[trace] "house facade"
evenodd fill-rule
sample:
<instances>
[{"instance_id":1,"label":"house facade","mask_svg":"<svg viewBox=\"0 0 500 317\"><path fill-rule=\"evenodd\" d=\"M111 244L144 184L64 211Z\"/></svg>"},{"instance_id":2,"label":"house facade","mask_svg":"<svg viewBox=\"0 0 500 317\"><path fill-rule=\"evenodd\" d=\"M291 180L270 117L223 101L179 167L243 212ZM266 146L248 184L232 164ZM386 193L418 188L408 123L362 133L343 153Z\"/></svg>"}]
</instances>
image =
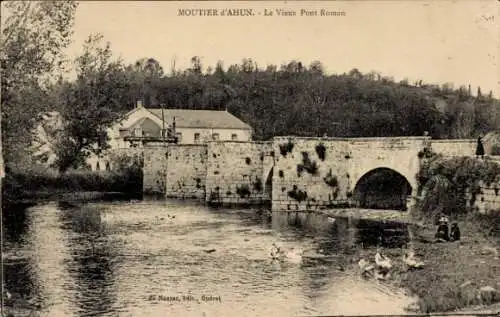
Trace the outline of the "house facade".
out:
<instances>
[{"instance_id":1,"label":"house facade","mask_svg":"<svg viewBox=\"0 0 500 317\"><path fill-rule=\"evenodd\" d=\"M212 140L231 141L250 141L252 138L252 130L250 126L227 111L201 110L169 109L164 109L163 114L167 123L168 121L168 128L172 128L175 121L175 133L179 144L199 144ZM162 109L149 109L149 111L159 118L162 117Z\"/></svg>"},{"instance_id":2,"label":"house facade","mask_svg":"<svg viewBox=\"0 0 500 317\"><path fill-rule=\"evenodd\" d=\"M205 110L169 109L154 109L138 106L127 114L116 124L108 130L111 148L119 148L140 147L148 144L137 140L144 138L162 138L164 134L174 130L179 144L198 144L213 140L251 141L252 137L252 130L249 125L227 111ZM129 140L134 138L134 142Z\"/></svg>"}]
</instances>

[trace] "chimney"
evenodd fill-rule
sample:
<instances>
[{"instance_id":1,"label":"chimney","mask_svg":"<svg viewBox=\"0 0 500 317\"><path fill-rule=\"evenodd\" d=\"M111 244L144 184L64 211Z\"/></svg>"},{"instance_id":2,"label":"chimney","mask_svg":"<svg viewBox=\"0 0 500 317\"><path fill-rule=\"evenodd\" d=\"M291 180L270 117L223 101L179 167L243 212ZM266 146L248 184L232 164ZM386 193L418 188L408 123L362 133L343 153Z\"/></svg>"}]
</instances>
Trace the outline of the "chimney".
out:
<instances>
[{"instance_id":1,"label":"chimney","mask_svg":"<svg viewBox=\"0 0 500 317\"><path fill-rule=\"evenodd\" d=\"M144 107L143 106L143 101L141 100L137 100L136 104L136 108Z\"/></svg>"}]
</instances>

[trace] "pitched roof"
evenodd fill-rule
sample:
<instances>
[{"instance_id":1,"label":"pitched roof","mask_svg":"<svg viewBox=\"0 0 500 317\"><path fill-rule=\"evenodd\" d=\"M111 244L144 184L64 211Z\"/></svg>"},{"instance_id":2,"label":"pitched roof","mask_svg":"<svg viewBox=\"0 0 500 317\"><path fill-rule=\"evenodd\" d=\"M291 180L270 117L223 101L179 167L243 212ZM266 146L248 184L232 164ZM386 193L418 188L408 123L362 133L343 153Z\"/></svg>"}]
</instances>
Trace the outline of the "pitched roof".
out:
<instances>
[{"instance_id":1,"label":"pitched roof","mask_svg":"<svg viewBox=\"0 0 500 317\"><path fill-rule=\"evenodd\" d=\"M252 128L247 124L227 111L205 110L172 109L164 109L165 118L169 118L167 124L171 124L172 117L175 117L176 127L187 128L212 128L241 129L245 129L249 130ZM149 111L162 120L162 110L160 109L146 108Z\"/></svg>"}]
</instances>

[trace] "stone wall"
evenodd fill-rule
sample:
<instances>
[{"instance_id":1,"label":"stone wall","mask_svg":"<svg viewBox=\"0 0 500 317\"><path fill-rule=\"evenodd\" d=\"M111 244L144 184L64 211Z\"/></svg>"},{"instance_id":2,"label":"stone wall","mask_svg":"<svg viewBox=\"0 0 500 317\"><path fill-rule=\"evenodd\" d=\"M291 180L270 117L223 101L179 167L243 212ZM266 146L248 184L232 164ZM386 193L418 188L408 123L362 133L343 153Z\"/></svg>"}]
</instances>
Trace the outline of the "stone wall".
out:
<instances>
[{"instance_id":1,"label":"stone wall","mask_svg":"<svg viewBox=\"0 0 500 317\"><path fill-rule=\"evenodd\" d=\"M167 164L167 147L143 147L144 155L144 163L143 172L144 176L143 183L143 193L147 195L164 195L166 188L166 172L168 167Z\"/></svg>"},{"instance_id":2,"label":"stone wall","mask_svg":"<svg viewBox=\"0 0 500 317\"><path fill-rule=\"evenodd\" d=\"M480 213L487 213L493 210L499 209L500 205L500 184L493 184L491 185L482 187L479 194L476 196L475 206Z\"/></svg>"},{"instance_id":3,"label":"stone wall","mask_svg":"<svg viewBox=\"0 0 500 317\"><path fill-rule=\"evenodd\" d=\"M446 156L474 156L476 151L477 140L473 139L466 139L464 140L432 140L431 147L434 152Z\"/></svg>"},{"instance_id":4,"label":"stone wall","mask_svg":"<svg viewBox=\"0 0 500 317\"><path fill-rule=\"evenodd\" d=\"M348 143L342 139L283 137L276 137L274 141L275 163L273 177L272 210L311 210L347 203L347 193L349 186L349 175L347 175L348 153Z\"/></svg>"},{"instance_id":5,"label":"stone wall","mask_svg":"<svg viewBox=\"0 0 500 317\"><path fill-rule=\"evenodd\" d=\"M207 145L196 145L170 144L168 147L167 172L166 177L166 196L170 198L193 199L205 199L205 185L207 169Z\"/></svg>"},{"instance_id":6,"label":"stone wall","mask_svg":"<svg viewBox=\"0 0 500 317\"><path fill-rule=\"evenodd\" d=\"M264 163L269 161L268 158L271 154L272 147L269 143L263 142L225 141L220 142L214 141L208 143L208 154L206 174L206 201L213 203L233 204L252 203L262 203L270 200L270 197L266 197L264 171L266 170Z\"/></svg>"}]
</instances>

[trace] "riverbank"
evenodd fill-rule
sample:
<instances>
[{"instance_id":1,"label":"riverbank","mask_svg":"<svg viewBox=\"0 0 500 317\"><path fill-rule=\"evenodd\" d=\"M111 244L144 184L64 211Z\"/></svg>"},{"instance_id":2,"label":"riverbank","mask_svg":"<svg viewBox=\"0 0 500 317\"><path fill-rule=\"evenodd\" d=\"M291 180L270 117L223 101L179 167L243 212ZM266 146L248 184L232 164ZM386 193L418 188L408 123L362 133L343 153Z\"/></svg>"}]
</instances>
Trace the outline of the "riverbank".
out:
<instances>
[{"instance_id":1,"label":"riverbank","mask_svg":"<svg viewBox=\"0 0 500 317\"><path fill-rule=\"evenodd\" d=\"M400 284L420 298L418 303L420 310L425 313L429 312L463 310L468 307L480 305L490 305L500 300L500 262L498 255L500 240L498 236L484 234L490 229L472 216L458 222L462 234L461 241L449 243L428 243L434 239L435 227L420 228L415 230L416 237L413 242L414 252L426 262L426 268L421 271L403 272L400 276Z\"/></svg>"},{"instance_id":2,"label":"riverbank","mask_svg":"<svg viewBox=\"0 0 500 317\"><path fill-rule=\"evenodd\" d=\"M140 169L130 168L117 171L96 171L74 170L62 174L50 169L34 168L8 172L2 182L2 206L28 205L32 205L53 200L84 201L100 199L109 200L107 199L140 198L142 195L142 172Z\"/></svg>"},{"instance_id":3,"label":"riverbank","mask_svg":"<svg viewBox=\"0 0 500 317\"><path fill-rule=\"evenodd\" d=\"M382 249L384 254L391 258L394 266L390 279L386 282L407 290L409 294L418 298L415 306L410 310L422 313L452 312L461 311L490 312L488 311L500 312L500 263L498 251L500 247L500 239L497 234L498 226L498 218L491 219L483 215L470 215L458 221L462 236L460 241L444 243L434 243L434 236L436 228L432 224L426 225L412 226L413 238L410 243L417 257L425 262L424 269L409 270L402 260L404 249ZM361 250L362 257L373 262L375 250ZM388 217L392 220L402 221L403 217Z\"/></svg>"},{"instance_id":4,"label":"riverbank","mask_svg":"<svg viewBox=\"0 0 500 317\"><path fill-rule=\"evenodd\" d=\"M30 194L18 199L10 199L6 201L4 200L2 204L5 209L8 209L14 206L24 208L53 201L61 201L71 203L82 203L90 201L100 201L98 200L107 201L112 200L135 199L141 198L141 193L134 194L119 192L100 192L94 191L72 192L65 190L61 190L57 192L43 191L35 191L28 193Z\"/></svg>"}]
</instances>

